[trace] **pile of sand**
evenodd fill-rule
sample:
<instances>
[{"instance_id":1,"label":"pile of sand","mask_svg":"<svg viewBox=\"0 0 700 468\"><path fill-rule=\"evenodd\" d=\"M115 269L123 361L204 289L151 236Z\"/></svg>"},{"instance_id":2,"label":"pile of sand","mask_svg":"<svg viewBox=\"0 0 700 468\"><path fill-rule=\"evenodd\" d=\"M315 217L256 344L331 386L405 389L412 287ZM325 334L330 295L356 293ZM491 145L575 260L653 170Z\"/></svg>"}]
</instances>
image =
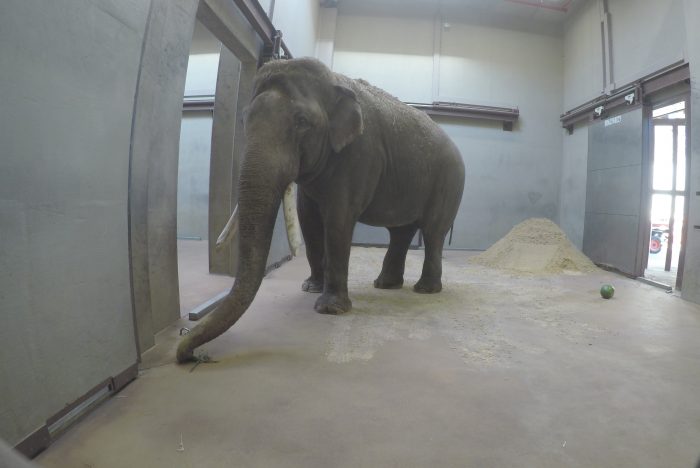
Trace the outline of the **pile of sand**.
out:
<instances>
[{"instance_id":1,"label":"pile of sand","mask_svg":"<svg viewBox=\"0 0 700 468\"><path fill-rule=\"evenodd\" d=\"M565 271L582 272L589 272L595 270L595 264L573 245L562 230L552 220L541 218L531 218L517 225L504 237L484 252L470 259L474 263L498 269L524 273L541 274L550 274L561 273Z\"/></svg>"}]
</instances>

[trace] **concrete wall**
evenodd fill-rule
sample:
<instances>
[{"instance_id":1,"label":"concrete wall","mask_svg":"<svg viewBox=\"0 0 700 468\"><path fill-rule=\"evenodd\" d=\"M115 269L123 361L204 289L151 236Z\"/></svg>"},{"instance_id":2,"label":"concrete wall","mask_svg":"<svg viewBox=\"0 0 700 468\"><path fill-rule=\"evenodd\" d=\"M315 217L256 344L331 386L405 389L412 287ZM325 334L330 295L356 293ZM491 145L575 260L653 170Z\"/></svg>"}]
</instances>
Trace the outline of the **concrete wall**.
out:
<instances>
[{"instance_id":1,"label":"concrete wall","mask_svg":"<svg viewBox=\"0 0 700 468\"><path fill-rule=\"evenodd\" d=\"M208 216L212 119L212 111L187 111L183 113L180 137L177 196L177 236L183 238L199 238L204 240L208 239Z\"/></svg>"},{"instance_id":2,"label":"concrete wall","mask_svg":"<svg viewBox=\"0 0 700 468\"><path fill-rule=\"evenodd\" d=\"M563 104L560 113L573 108L601 94L605 88L605 79L603 71L600 4L597 0L586 1L571 20L566 25L564 37L564 73ZM563 138L559 214L560 225L569 238L578 248L582 248L585 213L588 146L588 125L577 125L573 135L569 135L562 129Z\"/></svg>"},{"instance_id":3,"label":"concrete wall","mask_svg":"<svg viewBox=\"0 0 700 468\"><path fill-rule=\"evenodd\" d=\"M621 86L683 59L686 48L684 10L682 0L609 0L614 85ZM603 7L600 0L590 0L584 4L566 26L564 38L564 93L562 113L601 95L606 85L603 68L601 25ZM578 247L583 235L583 226L585 199L588 128L584 124L576 128L574 135L566 135L563 129L562 184L559 216L562 228Z\"/></svg>"},{"instance_id":4,"label":"concrete wall","mask_svg":"<svg viewBox=\"0 0 700 468\"><path fill-rule=\"evenodd\" d=\"M198 111L189 110L182 113L179 153L177 195L177 237L209 239L208 221L211 149L213 114L212 110ZM215 97L221 48L221 43L198 20L195 25L187 66L184 95L185 99L197 97Z\"/></svg>"},{"instance_id":5,"label":"concrete wall","mask_svg":"<svg viewBox=\"0 0 700 468\"><path fill-rule=\"evenodd\" d=\"M198 0L153 0L149 1L67 0L59 3L30 0L8 0L0 3L0 122L0 139L3 143L0 172L0 309L6 312L0 336L4 349L0 357L0 437L13 444L44 425L47 419L109 377L117 375L136 362L139 348L143 351L153 344L153 334L179 317L176 239L176 198L179 132L187 62ZM254 34L227 1L201 0L219 32L232 48L247 53L256 48Z\"/></svg>"},{"instance_id":6,"label":"concrete wall","mask_svg":"<svg viewBox=\"0 0 700 468\"><path fill-rule=\"evenodd\" d=\"M465 193L454 229L453 248L486 249L516 224L529 217L547 217L557 221L561 169L562 135L557 118L562 107L563 77L563 48L560 38L501 29L454 23L449 28L436 31L434 21L402 18L346 16L339 15L337 21L333 66L335 70L355 78L364 78L405 101L430 102L435 99L489 105L519 107L522 116L512 132L504 132L500 124L469 120L439 119L439 123L460 148L467 167ZM439 63L434 60L434 43L439 53Z\"/></svg>"},{"instance_id":7,"label":"concrete wall","mask_svg":"<svg viewBox=\"0 0 700 468\"><path fill-rule=\"evenodd\" d=\"M601 33L601 15L598 0L590 0L583 3L582 7L570 21L566 24L564 38L564 76L563 103L562 112L573 108L601 94L606 86L603 74L603 67Z\"/></svg>"},{"instance_id":8,"label":"concrete wall","mask_svg":"<svg viewBox=\"0 0 700 468\"><path fill-rule=\"evenodd\" d=\"M432 102L433 64L433 21L420 19L339 15L337 19L336 34L333 59L333 70L355 78L362 78L392 94L402 101L421 102Z\"/></svg>"},{"instance_id":9,"label":"concrete wall","mask_svg":"<svg viewBox=\"0 0 700 468\"><path fill-rule=\"evenodd\" d=\"M565 134L563 138L562 175L560 191L559 222L561 227L575 246L582 250L586 199L587 175L588 144L589 136L587 125L582 124L575 127L573 135Z\"/></svg>"},{"instance_id":10,"label":"concrete wall","mask_svg":"<svg viewBox=\"0 0 700 468\"><path fill-rule=\"evenodd\" d=\"M143 48L133 120L130 191L131 256L134 309L140 347L143 352L154 344L154 335L180 317L177 260L177 198L178 152L183 97L189 49L192 38L198 0L181 0L176 3L166 0L152 0L146 36Z\"/></svg>"},{"instance_id":11,"label":"concrete wall","mask_svg":"<svg viewBox=\"0 0 700 468\"><path fill-rule=\"evenodd\" d=\"M319 0L275 0L273 13L271 18L275 27L283 32L283 38L292 53L294 57L315 56L318 33Z\"/></svg>"},{"instance_id":12,"label":"concrete wall","mask_svg":"<svg viewBox=\"0 0 700 468\"><path fill-rule=\"evenodd\" d=\"M44 424L45 420L107 378L124 370L137 361L129 275L128 179L132 119L141 52L150 3L142 1L72 0L49 2L34 0L4 0L0 5L0 137L3 142L0 159L0 308L2 315L0 365L0 436L12 445Z\"/></svg>"},{"instance_id":13,"label":"concrete wall","mask_svg":"<svg viewBox=\"0 0 700 468\"><path fill-rule=\"evenodd\" d=\"M685 28L683 0L610 0L609 11L611 17L612 33L613 80L619 87L685 58ZM695 23L692 28L698 28Z\"/></svg>"},{"instance_id":14,"label":"concrete wall","mask_svg":"<svg viewBox=\"0 0 700 468\"><path fill-rule=\"evenodd\" d=\"M686 37L686 49L691 71L691 122L690 126L691 138L691 158L690 210L688 222L688 234L683 284L683 298L700 303L700 232L692 227L700 224L700 197L693 195L700 190L700 27L700 3L695 0L684 0L684 10Z\"/></svg>"}]
</instances>

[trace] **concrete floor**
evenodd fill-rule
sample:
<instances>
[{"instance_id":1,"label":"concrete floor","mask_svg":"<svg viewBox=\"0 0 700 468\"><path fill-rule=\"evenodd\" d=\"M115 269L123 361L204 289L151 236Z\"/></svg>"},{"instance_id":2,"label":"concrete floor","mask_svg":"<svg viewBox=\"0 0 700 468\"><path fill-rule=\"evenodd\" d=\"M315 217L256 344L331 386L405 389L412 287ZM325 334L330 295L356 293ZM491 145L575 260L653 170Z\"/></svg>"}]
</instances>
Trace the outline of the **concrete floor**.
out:
<instances>
[{"instance_id":1,"label":"concrete floor","mask_svg":"<svg viewBox=\"0 0 700 468\"><path fill-rule=\"evenodd\" d=\"M223 275L209 274L208 245L208 240L190 240L178 239L177 243L178 249L178 269L180 300L180 317L185 316L196 307L222 292L230 290L234 278Z\"/></svg>"},{"instance_id":2,"label":"concrete floor","mask_svg":"<svg viewBox=\"0 0 700 468\"><path fill-rule=\"evenodd\" d=\"M656 254L649 253L648 264L644 276L649 279L675 288L676 284L677 268L679 263L680 249L680 242L676 242L673 247L671 267L671 271L665 271L665 264L668 247L668 243L664 243L660 252Z\"/></svg>"},{"instance_id":3,"label":"concrete floor","mask_svg":"<svg viewBox=\"0 0 700 468\"><path fill-rule=\"evenodd\" d=\"M217 363L181 366L172 363L180 321L158 337L158 345L145 356L140 377L73 428L37 459L42 467L423 467L427 466L620 467L692 467L700 454L700 308L664 291L604 271L586 276L520 277L468 264L464 252L447 252L444 269L445 290L438 295L416 295L410 288L420 272L422 252L409 252L406 287L395 291L374 290L370 285L382 262L382 249L353 249L350 290L355 309L345 316L316 315L312 306L317 296L300 291L299 285L308 272L305 260L297 259L268 276L250 310L231 330L203 348ZM617 293L611 301L602 300L597 291L604 282L614 283Z\"/></svg>"}]
</instances>

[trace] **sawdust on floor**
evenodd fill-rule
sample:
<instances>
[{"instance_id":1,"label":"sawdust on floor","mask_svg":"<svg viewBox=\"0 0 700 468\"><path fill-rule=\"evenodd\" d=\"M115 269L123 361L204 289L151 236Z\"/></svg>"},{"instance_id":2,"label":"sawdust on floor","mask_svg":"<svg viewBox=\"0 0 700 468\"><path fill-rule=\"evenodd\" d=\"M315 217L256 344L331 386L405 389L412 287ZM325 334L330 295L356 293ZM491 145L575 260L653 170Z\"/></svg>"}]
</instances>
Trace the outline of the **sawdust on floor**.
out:
<instances>
[{"instance_id":1,"label":"sawdust on floor","mask_svg":"<svg viewBox=\"0 0 700 468\"><path fill-rule=\"evenodd\" d=\"M417 294L411 289L421 274L424 251L408 251L404 288L396 290L382 290L371 287L372 280L380 272L385 249L373 248L352 248L348 285L353 307L349 313L335 317L327 342L326 357L329 362L344 363L371 360L380 349L389 342L406 339L423 341L436 338L445 340L450 348L469 366L510 367L518 363L518 355L540 355L546 352L546 345L525 340L515 329L523 326L543 329L555 339L578 343L608 332L596 328L578 318L569 296L575 292L560 288L558 275L540 276L514 274L464 261L463 256L457 261L443 260L443 291L437 294ZM592 305L600 297L596 294L586 294Z\"/></svg>"},{"instance_id":2,"label":"sawdust on floor","mask_svg":"<svg viewBox=\"0 0 700 468\"><path fill-rule=\"evenodd\" d=\"M574 246L557 224L546 218L531 218L517 225L505 236L484 252L472 258L471 262L492 268L523 274L558 274L564 272L588 273L596 270L596 265Z\"/></svg>"}]
</instances>

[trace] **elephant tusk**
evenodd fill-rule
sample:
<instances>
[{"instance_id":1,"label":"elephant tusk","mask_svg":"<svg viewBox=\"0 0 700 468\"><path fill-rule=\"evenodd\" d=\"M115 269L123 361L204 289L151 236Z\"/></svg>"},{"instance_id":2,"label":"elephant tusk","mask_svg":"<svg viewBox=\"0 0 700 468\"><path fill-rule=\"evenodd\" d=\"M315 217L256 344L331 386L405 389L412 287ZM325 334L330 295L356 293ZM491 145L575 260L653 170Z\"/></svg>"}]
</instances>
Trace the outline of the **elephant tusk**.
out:
<instances>
[{"instance_id":1,"label":"elephant tusk","mask_svg":"<svg viewBox=\"0 0 700 468\"><path fill-rule=\"evenodd\" d=\"M283 208L288 241L291 252L293 256L297 256L300 247L302 242L301 238L300 229L296 204L296 184L290 183L288 187L286 188L283 199Z\"/></svg>"},{"instance_id":2,"label":"elephant tusk","mask_svg":"<svg viewBox=\"0 0 700 468\"><path fill-rule=\"evenodd\" d=\"M216 249L218 250L231 241L238 229L238 206L237 204L227 223L221 233L217 239L216 244Z\"/></svg>"}]
</instances>

